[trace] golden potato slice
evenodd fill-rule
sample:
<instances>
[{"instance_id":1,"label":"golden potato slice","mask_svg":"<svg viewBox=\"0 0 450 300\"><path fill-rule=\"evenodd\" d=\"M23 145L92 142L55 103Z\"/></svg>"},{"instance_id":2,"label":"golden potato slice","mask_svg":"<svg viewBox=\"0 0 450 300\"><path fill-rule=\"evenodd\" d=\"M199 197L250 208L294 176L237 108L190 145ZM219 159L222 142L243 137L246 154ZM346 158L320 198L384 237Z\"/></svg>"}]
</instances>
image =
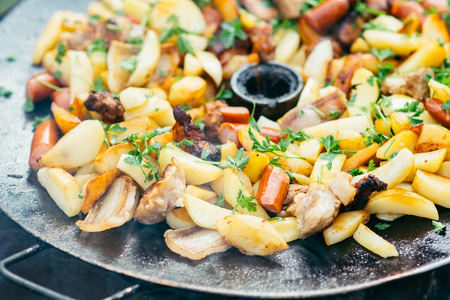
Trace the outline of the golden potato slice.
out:
<instances>
[{"instance_id":1,"label":"golden potato slice","mask_svg":"<svg viewBox=\"0 0 450 300\"><path fill-rule=\"evenodd\" d=\"M119 161L122 154L127 154L136 148L130 143L125 143L121 144L114 145L103 150L95 157L94 163L94 167L96 172L103 173L116 169Z\"/></svg>"},{"instance_id":2,"label":"golden potato slice","mask_svg":"<svg viewBox=\"0 0 450 300\"><path fill-rule=\"evenodd\" d=\"M38 171L37 175L39 183L46 189L50 196L58 206L67 216L72 217L76 215L80 212L83 201L83 197L79 194L78 185L74 177L64 170L59 168L42 168Z\"/></svg>"},{"instance_id":3,"label":"golden potato slice","mask_svg":"<svg viewBox=\"0 0 450 300\"><path fill-rule=\"evenodd\" d=\"M285 218L276 218L273 220L269 220L270 225L272 225L286 243L302 238L301 231L297 228L298 223L296 218L294 217L287 217Z\"/></svg>"},{"instance_id":4,"label":"golden potato slice","mask_svg":"<svg viewBox=\"0 0 450 300\"><path fill-rule=\"evenodd\" d=\"M258 255L263 256L270 255L290 248L280 235L268 221L258 217L247 215L230 215L220 220L216 223L216 227L223 240L228 244L238 248L243 253L249 255Z\"/></svg>"},{"instance_id":5,"label":"golden potato slice","mask_svg":"<svg viewBox=\"0 0 450 300\"><path fill-rule=\"evenodd\" d=\"M196 225L192 219L189 215L185 207L180 207L182 208L176 208L168 211L166 217L166 223L173 229L179 229L192 227Z\"/></svg>"},{"instance_id":6,"label":"golden potato slice","mask_svg":"<svg viewBox=\"0 0 450 300\"><path fill-rule=\"evenodd\" d=\"M450 178L444 177L421 170L417 170L412 186L418 193L426 197L432 201L436 204L450 209Z\"/></svg>"},{"instance_id":7,"label":"golden potato slice","mask_svg":"<svg viewBox=\"0 0 450 300\"><path fill-rule=\"evenodd\" d=\"M121 172L119 169L116 169L111 171L101 174L95 177L88 181L84 187L82 192L83 198L83 204L81 210L82 214L87 214L89 211L106 192L109 188L113 182Z\"/></svg>"},{"instance_id":8,"label":"golden potato slice","mask_svg":"<svg viewBox=\"0 0 450 300\"><path fill-rule=\"evenodd\" d=\"M360 223L358 228L353 235L353 237L359 244L378 255L384 258L390 257L394 257L398 256L398 252L395 247L395 246L388 242L371 230L366 226L364 224Z\"/></svg>"},{"instance_id":9,"label":"golden potato slice","mask_svg":"<svg viewBox=\"0 0 450 300\"><path fill-rule=\"evenodd\" d=\"M436 208L433 202L422 196L416 193L398 188L379 192L371 197L369 201L363 209L373 214L378 213L386 213L410 215L427 218L434 220L439 220L439 216Z\"/></svg>"},{"instance_id":10,"label":"golden potato slice","mask_svg":"<svg viewBox=\"0 0 450 300\"><path fill-rule=\"evenodd\" d=\"M204 228L212 229L216 229L215 225L217 221L229 215L231 215L232 211L209 203L198 198L188 194L183 194L184 203L185 207L189 215L195 223L197 225Z\"/></svg>"},{"instance_id":11,"label":"golden potato slice","mask_svg":"<svg viewBox=\"0 0 450 300\"><path fill-rule=\"evenodd\" d=\"M64 12L60 11L55 12L49 20L45 28L41 33L36 42L33 53L33 64L37 65L41 63L44 57L45 53L54 47L57 43L59 36L61 32L62 24L64 17Z\"/></svg>"},{"instance_id":12,"label":"golden potato slice","mask_svg":"<svg viewBox=\"0 0 450 300\"><path fill-rule=\"evenodd\" d=\"M369 221L370 217L370 213L366 211L362 210L357 210L359 211L354 211L342 213L337 216L333 221L332 225L324 230L323 229L323 234L325 243L329 246L342 241L348 238L353 236L360 223L365 224Z\"/></svg>"},{"instance_id":13,"label":"golden potato slice","mask_svg":"<svg viewBox=\"0 0 450 300\"><path fill-rule=\"evenodd\" d=\"M184 194L188 194L207 202L209 202L216 199L217 198L217 194L213 191L197 186L193 185L187 185L186 190L185 188Z\"/></svg>"}]
</instances>

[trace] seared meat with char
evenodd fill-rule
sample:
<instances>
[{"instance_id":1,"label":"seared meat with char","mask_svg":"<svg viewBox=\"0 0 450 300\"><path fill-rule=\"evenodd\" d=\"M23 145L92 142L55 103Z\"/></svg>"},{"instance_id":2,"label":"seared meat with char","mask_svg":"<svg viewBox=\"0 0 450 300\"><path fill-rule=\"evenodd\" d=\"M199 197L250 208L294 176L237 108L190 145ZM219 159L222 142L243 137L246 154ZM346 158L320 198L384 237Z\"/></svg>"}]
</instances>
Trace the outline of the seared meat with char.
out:
<instances>
[{"instance_id":1,"label":"seared meat with char","mask_svg":"<svg viewBox=\"0 0 450 300\"><path fill-rule=\"evenodd\" d=\"M213 101L209 102L204 105L205 112L205 116L203 118L203 122L205 126L205 133L209 140L215 142L220 142L219 137L218 130L225 121L220 109L224 107L228 107L225 101L221 100L222 101Z\"/></svg>"},{"instance_id":2,"label":"seared meat with char","mask_svg":"<svg viewBox=\"0 0 450 300\"><path fill-rule=\"evenodd\" d=\"M259 55L261 62L267 62L274 59L274 53L276 46L273 41L272 37L272 33L273 29L272 25L267 23L261 23L249 29L248 34L253 45L252 52L256 53Z\"/></svg>"},{"instance_id":3,"label":"seared meat with char","mask_svg":"<svg viewBox=\"0 0 450 300\"><path fill-rule=\"evenodd\" d=\"M148 188L142 195L139 204L134 213L134 220L144 224L150 225L158 223L164 220L168 211L176 207L184 207L182 196L186 187L185 173L175 158L172 158L172 163L168 165L164 171L163 176Z\"/></svg>"},{"instance_id":4,"label":"seared meat with char","mask_svg":"<svg viewBox=\"0 0 450 300\"><path fill-rule=\"evenodd\" d=\"M369 200L370 195L375 192L386 190L387 184L377 178L373 175L368 175L368 176L358 181L354 186L356 190L356 194L353 201L350 205L346 206L344 210L346 211L359 210L363 209Z\"/></svg>"},{"instance_id":5,"label":"seared meat with char","mask_svg":"<svg viewBox=\"0 0 450 300\"><path fill-rule=\"evenodd\" d=\"M383 81L381 90L383 94L389 95L394 94L405 94L417 99L425 98L429 97L429 93L428 80L426 79L426 75L434 76L434 72L429 68L423 68L416 71L401 75L400 77L394 78L387 78Z\"/></svg>"},{"instance_id":6,"label":"seared meat with char","mask_svg":"<svg viewBox=\"0 0 450 300\"><path fill-rule=\"evenodd\" d=\"M215 145L208 141L206 136L197 125L191 122L191 116L184 111L178 104L173 111L176 122L172 129L173 137L175 142L180 142L184 140L189 140L193 142L193 145L189 146L181 144L183 150L197 157L201 158L203 151L208 150L209 152L207 160L214 161L220 161L221 157L221 152Z\"/></svg>"},{"instance_id":7,"label":"seared meat with char","mask_svg":"<svg viewBox=\"0 0 450 300\"><path fill-rule=\"evenodd\" d=\"M106 92L97 92L93 91L88 98L84 103L86 108L91 111L95 111L101 114L104 120L111 122L119 122L123 121L124 109L120 101L113 97L112 93Z\"/></svg>"},{"instance_id":8,"label":"seared meat with char","mask_svg":"<svg viewBox=\"0 0 450 300\"><path fill-rule=\"evenodd\" d=\"M327 185L315 183L310 184L306 193L302 191L296 195L293 202L286 211L297 218L297 227L301 230L302 239L306 237L322 230L330 225L338 213L341 203L346 202L351 202L355 194L355 191L350 182L352 179L342 172L331 179Z\"/></svg>"}]
</instances>

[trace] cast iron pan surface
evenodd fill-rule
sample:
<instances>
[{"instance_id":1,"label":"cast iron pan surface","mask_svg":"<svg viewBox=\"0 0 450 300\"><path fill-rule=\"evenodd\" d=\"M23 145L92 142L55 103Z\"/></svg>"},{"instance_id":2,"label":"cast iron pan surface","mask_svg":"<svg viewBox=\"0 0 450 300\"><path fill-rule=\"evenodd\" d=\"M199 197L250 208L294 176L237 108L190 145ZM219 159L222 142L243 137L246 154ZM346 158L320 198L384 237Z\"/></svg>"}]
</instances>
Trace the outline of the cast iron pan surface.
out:
<instances>
[{"instance_id":1,"label":"cast iron pan surface","mask_svg":"<svg viewBox=\"0 0 450 300\"><path fill-rule=\"evenodd\" d=\"M326 246L320 234L301 241L291 242L289 250L266 257L253 257L241 255L235 248L224 253L212 255L200 261L192 261L171 252L165 245L163 233L168 227L164 224L153 226L145 226L132 221L119 228L99 233L81 232L75 224L79 217L67 218L37 182L36 173L30 170L27 163L32 136L32 122L35 116L43 116L49 113L49 102L37 105L35 112L26 115L21 108L25 101L24 89L27 79L42 70L31 66L31 56L34 43L52 13L59 9L86 11L88 0L79 1L61 0L57 1L31 0L22 2L0 22L0 83L14 94L8 99L0 98L0 164L0 207L8 216L33 235L57 248L92 264L150 282L171 286L213 293L255 297L298 298L338 294L365 288L426 271L450 263L450 235L439 235L433 232L431 220L412 217L405 217L393 222L391 227L383 231L374 229L375 218L369 223L369 227L396 246L400 256L396 258L382 259L359 246L351 239L330 247ZM440 209L441 222L450 226L450 211ZM7 62L5 58L12 54L19 54L16 62Z\"/></svg>"}]
</instances>

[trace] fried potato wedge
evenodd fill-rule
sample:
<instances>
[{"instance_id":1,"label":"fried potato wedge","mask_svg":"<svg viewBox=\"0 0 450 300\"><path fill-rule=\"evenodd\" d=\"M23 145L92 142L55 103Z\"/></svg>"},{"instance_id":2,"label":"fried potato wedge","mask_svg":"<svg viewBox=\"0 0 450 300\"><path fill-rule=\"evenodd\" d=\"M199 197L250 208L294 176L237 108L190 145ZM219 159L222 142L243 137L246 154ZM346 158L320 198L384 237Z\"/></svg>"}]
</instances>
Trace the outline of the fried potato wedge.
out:
<instances>
[{"instance_id":1,"label":"fried potato wedge","mask_svg":"<svg viewBox=\"0 0 450 300\"><path fill-rule=\"evenodd\" d=\"M42 186L46 189L50 196L58 206L67 216L72 217L76 215L80 212L83 201L82 197L79 196L78 184L74 177L64 170L59 168L41 168L37 174L38 180Z\"/></svg>"},{"instance_id":2,"label":"fried potato wedge","mask_svg":"<svg viewBox=\"0 0 450 300\"><path fill-rule=\"evenodd\" d=\"M186 180L187 184L198 185L204 184L213 181L221 176L221 169L213 165L205 163L200 159L182 150L171 143L170 142L167 146L160 151L159 164L161 169L165 169L166 166L171 163L172 158L175 157L178 161L183 169L186 175Z\"/></svg>"},{"instance_id":3,"label":"fried potato wedge","mask_svg":"<svg viewBox=\"0 0 450 300\"><path fill-rule=\"evenodd\" d=\"M215 225L217 221L229 215L231 215L232 211L209 203L198 198L188 194L183 194L184 203L185 207L189 215L195 223L197 225L204 228L212 229L216 229Z\"/></svg>"},{"instance_id":4,"label":"fried potato wedge","mask_svg":"<svg viewBox=\"0 0 450 300\"><path fill-rule=\"evenodd\" d=\"M60 34L62 29L62 23L64 19L64 12L60 11L55 12L49 20L45 28L40 35L37 40L34 48L33 55L33 64L37 65L41 63L44 57L45 53L54 47L57 43Z\"/></svg>"},{"instance_id":5,"label":"fried potato wedge","mask_svg":"<svg viewBox=\"0 0 450 300\"><path fill-rule=\"evenodd\" d=\"M190 216L185 207L179 207L181 208L176 208L168 211L166 215L166 223L173 229L179 229L192 227L196 225Z\"/></svg>"},{"instance_id":6,"label":"fried potato wedge","mask_svg":"<svg viewBox=\"0 0 450 300\"><path fill-rule=\"evenodd\" d=\"M249 255L255 255L264 256L269 255L288 249L289 247L282 237L268 221L258 217L247 215L231 215L219 220L216 224L217 230L222 238L226 243L239 249L243 253Z\"/></svg>"},{"instance_id":7,"label":"fried potato wedge","mask_svg":"<svg viewBox=\"0 0 450 300\"><path fill-rule=\"evenodd\" d=\"M68 111L58 106L54 101L51 105L51 110L57 124L62 133L66 134L77 126L81 123L81 120L76 116L72 114Z\"/></svg>"},{"instance_id":8,"label":"fried potato wedge","mask_svg":"<svg viewBox=\"0 0 450 300\"><path fill-rule=\"evenodd\" d=\"M439 216L436 208L433 202L422 196L416 193L399 188L389 190L382 191L372 196L364 208L367 211L372 214L379 213L386 213L410 215L427 218L434 220L439 220Z\"/></svg>"},{"instance_id":9,"label":"fried potato wedge","mask_svg":"<svg viewBox=\"0 0 450 300\"><path fill-rule=\"evenodd\" d=\"M98 120L88 120L81 123L61 138L56 144L56 145L38 159L38 162L41 167L59 167L67 170L84 165L94 160L96 156L99 152L103 143L104 137L104 129ZM83 144L79 142L83 140Z\"/></svg>"},{"instance_id":10,"label":"fried potato wedge","mask_svg":"<svg viewBox=\"0 0 450 300\"><path fill-rule=\"evenodd\" d=\"M170 250L184 257L186 257L192 260L199 260L211 254L226 251L231 247L223 241L217 231L194 226L195 227L173 230L167 230L164 235L166 244Z\"/></svg>"},{"instance_id":11,"label":"fried potato wedge","mask_svg":"<svg viewBox=\"0 0 450 300\"><path fill-rule=\"evenodd\" d=\"M302 238L301 231L297 228L298 223L296 218L294 217L287 217L285 218L276 218L273 220L269 220L270 225L272 225L286 243Z\"/></svg>"},{"instance_id":12,"label":"fried potato wedge","mask_svg":"<svg viewBox=\"0 0 450 300\"><path fill-rule=\"evenodd\" d=\"M450 209L450 178L445 177L434 174L422 170L418 170L411 186L420 194L426 197L432 201L436 204Z\"/></svg>"},{"instance_id":13,"label":"fried potato wedge","mask_svg":"<svg viewBox=\"0 0 450 300\"><path fill-rule=\"evenodd\" d=\"M353 235L353 238L362 246L373 252L378 255L384 258L391 257L395 257L399 255L394 245L393 245L381 237L371 230L366 226L364 224L360 223L357 230Z\"/></svg>"},{"instance_id":14,"label":"fried potato wedge","mask_svg":"<svg viewBox=\"0 0 450 300\"><path fill-rule=\"evenodd\" d=\"M114 145L103 150L95 157L94 164L95 171L99 173L104 173L116 169L122 154L127 154L136 148L130 143L124 143L120 144Z\"/></svg>"},{"instance_id":15,"label":"fried potato wedge","mask_svg":"<svg viewBox=\"0 0 450 300\"><path fill-rule=\"evenodd\" d=\"M188 185L185 190L184 193L185 194L191 195L204 201L209 202L213 200L217 199L217 194L213 191L206 189L205 188L193 185Z\"/></svg>"},{"instance_id":16,"label":"fried potato wedge","mask_svg":"<svg viewBox=\"0 0 450 300\"><path fill-rule=\"evenodd\" d=\"M82 214L87 214L89 211L106 192L112 184L113 182L121 173L119 169L116 169L99 175L89 180L84 187L82 191L83 199L83 204L81 210Z\"/></svg>"},{"instance_id":17,"label":"fried potato wedge","mask_svg":"<svg viewBox=\"0 0 450 300\"><path fill-rule=\"evenodd\" d=\"M132 217L139 200L139 194L136 186L131 178L125 175L114 180L114 181L107 193L99 200L89 212L85 219L77 221L76 225L83 231L92 232L98 232L113 228L118 227L129 221Z\"/></svg>"},{"instance_id":18,"label":"fried potato wedge","mask_svg":"<svg viewBox=\"0 0 450 300\"><path fill-rule=\"evenodd\" d=\"M139 166L137 166L132 163L127 163L128 160L132 161L133 156L126 154L122 154L117 164L117 168L135 180L144 191L153 184L156 180L154 176L151 180L146 180L146 176L150 170L148 169L144 169ZM153 166L157 166L156 159L149 156L145 159ZM143 163L147 163L144 160ZM144 173L145 170L145 175Z\"/></svg>"},{"instance_id":19,"label":"fried potato wedge","mask_svg":"<svg viewBox=\"0 0 450 300\"><path fill-rule=\"evenodd\" d=\"M366 211L362 210L352 211L339 214L333 221L332 225L324 230L323 229L323 234L325 242L328 246L335 244L353 236L353 235L361 223L365 224L369 221L370 217L370 213Z\"/></svg>"}]
</instances>

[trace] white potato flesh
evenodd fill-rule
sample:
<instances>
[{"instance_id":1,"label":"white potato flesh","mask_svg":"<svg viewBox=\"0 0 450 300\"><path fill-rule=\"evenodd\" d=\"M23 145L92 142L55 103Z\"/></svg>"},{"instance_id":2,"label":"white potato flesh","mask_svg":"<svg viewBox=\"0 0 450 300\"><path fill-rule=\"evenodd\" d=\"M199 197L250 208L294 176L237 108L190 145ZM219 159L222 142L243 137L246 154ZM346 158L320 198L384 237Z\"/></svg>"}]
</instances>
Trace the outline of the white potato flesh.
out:
<instances>
[{"instance_id":1,"label":"white potato flesh","mask_svg":"<svg viewBox=\"0 0 450 300\"><path fill-rule=\"evenodd\" d=\"M364 107L369 106L376 101L379 97L380 91L377 79L374 80L373 84L368 83L369 78L373 77L373 73L365 68L360 68L355 71L351 81L352 86L356 86L356 88L352 91L352 95L355 95L353 106L360 107Z\"/></svg>"},{"instance_id":2,"label":"white potato flesh","mask_svg":"<svg viewBox=\"0 0 450 300\"><path fill-rule=\"evenodd\" d=\"M263 116L260 116L257 122L258 127L261 128L269 128L281 131L281 128L279 124L278 123Z\"/></svg>"},{"instance_id":3,"label":"white potato flesh","mask_svg":"<svg viewBox=\"0 0 450 300\"><path fill-rule=\"evenodd\" d=\"M304 129L305 133L314 137L315 138L325 137L329 135L336 136L337 132L343 130L359 132L364 132L366 128L368 128L372 126L370 119L365 116L354 116L354 117L339 119L327 122L310 127Z\"/></svg>"},{"instance_id":4,"label":"white potato flesh","mask_svg":"<svg viewBox=\"0 0 450 300\"><path fill-rule=\"evenodd\" d=\"M392 189L390 190L382 191L371 197L364 209L365 210L372 214L380 213L382 214L386 213L397 214L410 215L437 220L439 219L438 212L433 202L422 196L416 193L401 189Z\"/></svg>"},{"instance_id":5,"label":"white potato flesh","mask_svg":"<svg viewBox=\"0 0 450 300\"><path fill-rule=\"evenodd\" d=\"M59 167L67 170L84 165L94 160L100 150L104 140L104 129L98 120L85 120L65 135L47 152L38 159L39 165L43 167Z\"/></svg>"},{"instance_id":6,"label":"white potato flesh","mask_svg":"<svg viewBox=\"0 0 450 300\"><path fill-rule=\"evenodd\" d=\"M138 62L136 68L128 80L127 86L133 86L137 87L142 86L151 78L154 72L158 62L161 52L161 47L156 32L152 30L148 30L146 35L140 52L137 57Z\"/></svg>"},{"instance_id":7,"label":"white potato flesh","mask_svg":"<svg viewBox=\"0 0 450 300\"><path fill-rule=\"evenodd\" d=\"M213 181L217 179L221 176L221 169L213 165L206 163L199 158L188 153L177 147L174 144L170 143L160 151L159 162L160 167L164 170L167 165L170 164L173 157L177 159L184 171L186 176L186 184L199 185L204 184Z\"/></svg>"},{"instance_id":8,"label":"white potato flesh","mask_svg":"<svg viewBox=\"0 0 450 300\"><path fill-rule=\"evenodd\" d=\"M315 102L319 97L319 83L314 78L310 77L306 82L305 86L303 88L297 104L298 107L302 106Z\"/></svg>"},{"instance_id":9,"label":"white potato flesh","mask_svg":"<svg viewBox=\"0 0 450 300\"><path fill-rule=\"evenodd\" d=\"M127 111L140 106L144 104L152 95L153 97L151 90L146 88L145 88L128 87L119 94L120 101L125 110Z\"/></svg>"},{"instance_id":10,"label":"white potato flesh","mask_svg":"<svg viewBox=\"0 0 450 300\"><path fill-rule=\"evenodd\" d=\"M196 51L195 54L196 57L199 61L206 73L212 78L216 85L217 86L219 86L222 81L223 75L223 71L222 66L216 55L212 54L211 52L201 51Z\"/></svg>"},{"instance_id":11,"label":"white potato flesh","mask_svg":"<svg viewBox=\"0 0 450 300\"><path fill-rule=\"evenodd\" d=\"M189 53L187 53L184 58L184 76L200 76L203 72L204 71L202 65L198 59L196 57Z\"/></svg>"},{"instance_id":12,"label":"white potato flesh","mask_svg":"<svg viewBox=\"0 0 450 300\"><path fill-rule=\"evenodd\" d=\"M426 197L432 201L436 204L450 209L450 178L445 177L434 174L421 170L417 170L412 186L418 193Z\"/></svg>"},{"instance_id":13,"label":"white potato flesh","mask_svg":"<svg viewBox=\"0 0 450 300\"><path fill-rule=\"evenodd\" d=\"M354 184L368 175L371 174L375 176L382 181L388 184L387 189L391 188L401 183L410 174L413 169L414 165L414 155L410 150L406 149L401 149L398 153L393 159L380 167L366 174L364 174L353 177L352 184Z\"/></svg>"},{"instance_id":14,"label":"white potato flesh","mask_svg":"<svg viewBox=\"0 0 450 300\"><path fill-rule=\"evenodd\" d=\"M101 3L105 5L108 9L114 12L122 12L124 9L124 5L123 0L100 0Z\"/></svg>"},{"instance_id":15,"label":"white potato flesh","mask_svg":"<svg viewBox=\"0 0 450 300\"><path fill-rule=\"evenodd\" d=\"M300 41L300 36L298 32L294 30L288 30L284 36L279 43L277 43L274 54L274 60L278 62L287 63L292 59L299 47Z\"/></svg>"},{"instance_id":16,"label":"white potato flesh","mask_svg":"<svg viewBox=\"0 0 450 300\"><path fill-rule=\"evenodd\" d=\"M174 25L167 20L173 15L177 17L181 28L189 32L198 34L203 32L206 28L206 22L200 9L191 1L167 0L163 1L159 1L154 7L150 15L150 22L152 28L160 32L167 28L170 28Z\"/></svg>"},{"instance_id":17,"label":"white potato flesh","mask_svg":"<svg viewBox=\"0 0 450 300\"><path fill-rule=\"evenodd\" d=\"M216 199L217 195L214 191L208 190L204 188L193 185L188 185L185 190L183 194L188 194L208 202Z\"/></svg>"},{"instance_id":18,"label":"white potato flesh","mask_svg":"<svg viewBox=\"0 0 450 300\"><path fill-rule=\"evenodd\" d=\"M297 219L294 217L288 217L284 218L277 218L274 220L270 220L269 222L275 229L283 239L286 243L302 238L302 234L297 225L298 225Z\"/></svg>"},{"instance_id":19,"label":"white potato flesh","mask_svg":"<svg viewBox=\"0 0 450 300\"><path fill-rule=\"evenodd\" d=\"M290 248L280 235L268 221L258 217L247 215L230 215L220 220L216 223L216 227L223 240L228 244L238 248L243 253L249 255L256 255L263 256L270 255Z\"/></svg>"},{"instance_id":20,"label":"white potato flesh","mask_svg":"<svg viewBox=\"0 0 450 300\"><path fill-rule=\"evenodd\" d=\"M353 237L359 244L378 255L384 258L390 257L394 257L398 256L398 252L395 247L395 246L388 242L371 230L368 227L361 223L356 231L353 236Z\"/></svg>"},{"instance_id":21,"label":"white potato flesh","mask_svg":"<svg viewBox=\"0 0 450 300\"><path fill-rule=\"evenodd\" d=\"M50 196L58 206L67 216L72 217L77 215L80 213L83 202L83 197L79 197L79 191L77 182L74 177L64 170L59 168L41 168L37 174L38 180L42 186L46 189Z\"/></svg>"},{"instance_id":22,"label":"white potato flesh","mask_svg":"<svg viewBox=\"0 0 450 300\"><path fill-rule=\"evenodd\" d=\"M125 59L130 59L134 55L138 55L140 47L137 45L124 43L114 40L113 40L109 48L107 56L108 76L107 83L109 91L113 93L119 93L127 87L127 83L131 75L129 71L124 69L121 67L122 63Z\"/></svg>"},{"instance_id":23,"label":"white potato flesh","mask_svg":"<svg viewBox=\"0 0 450 300\"><path fill-rule=\"evenodd\" d=\"M366 30L363 34L363 38L368 42L371 47L379 49L384 49L388 48L394 52L398 55L403 56L408 56L412 52L416 50L422 46L427 40L417 37L411 37L407 35L399 33L390 32L378 30Z\"/></svg>"},{"instance_id":24,"label":"white potato flesh","mask_svg":"<svg viewBox=\"0 0 450 300\"><path fill-rule=\"evenodd\" d=\"M124 119L127 120L140 116L147 116L152 117L161 127L168 126L172 126L176 123L173 115L173 111L172 107L168 101L156 96L151 97L141 105L125 112L124 115Z\"/></svg>"},{"instance_id":25,"label":"white potato flesh","mask_svg":"<svg viewBox=\"0 0 450 300\"><path fill-rule=\"evenodd\" d=\"M179 207L181 208L176 208L168 211L166 215L166 223L173 229L179 229L192 227L196 225L189 215L185 207Z\"/></svg>"},{"instance_id":26,"label":"white potato flesh","mask_svg":"<svg viewBox=\"0 0 450 300\"><path fill-rule=\"evenodd\" d=\"M326 76L329 61L333 60L333 53L332 44L330 40L323 40L316 45L306 60L303 71L305 76L309 78L314 78L320 85L324 83Z\"/></svg>"},{"instance_id":27,"label":"white potato flesh","mask_svg":"<svg viewBox=\"0 0 450 300\"><path fill-rule=\"evenodd\" d=\"M216 229L215 225L217 221L229 215L231 215L232 211L209 203L198 198L188 194L183 194L184 203L185 207L189 215L196 224L201 227L211 229Z\"/></svg>"},{"instance_id":28,"label":"white potato flesh","mask_svg":"<svg viewBox=\"0 0 450 300\"><path fill-rule=\"evenodd\" d=\"M337 216L333 221L332 225L324 230L323 229L323 234L325 243L329 246L342 241L348 238L353 236L358 227L360 223L364 224L368 222L370 218L370 213L366 211L362 210L357 210L359 211L354 211L342 213Z\"/></svg>"},{"instance_id":29,"label":"white potato flesh","mask_svg":"<svg viewBox=\"0 0 450 300\"><path fill-rule=\"evenodd\" d=\"M133 156L126 154L122 154L118 163L117 164L117 168L132 178L140 185L143 190L145 190L156 181L155 178L146 181L146 174L144 174L144 170L149 173L149 169L142 168L138 166L133 166L126 162L127 158L131 158ZM147 159L153 166L156 164L156 160L152 157L147 157Z\"/></svg>"},{"instance_id":30,"label":"white potato flesh","mask_svg":"<svg viewBox=\"0 0 450 300\"><path fill-rule=\"evenodd\" d=\"M208 45L209 40L206 37L192 34L183 34L183 37L187 39L189 43L192 47L194 51L202 51L206 49Z\"/></svg>"},{"instance_id":31,"label":"white potato flesh","mask_svg":"<svg viewBox=\"0 0 450 300\"><path fill-rule=\"evenodd\" d=\"M36 42L33 53L33 64L37 65L41 63L43 58L46 53L56 45L60 35L61 31L62 24L64 17L64 12L60 11L55 12L49 20L45 28L41 33Z\"/></svg>"},{"instance_id":32,"label":"white potato flesh","mask_svg":"<svg viewBox=\"0 0 450 300\"><path fill-rule=\"evenodd\" d=\"M228 203L233 207L237 206L237 201L239 193L241 190L245 198L251 196L251 195L233 169L228 168L223 171L224 177L223 175L224 180L223 182L224 188L223 195ZM238 204L237 211L243 214L253 215L265 219L270 219L267 213L261 205L260 205L254 198L252 202L256 204L256 211L249 211Z\"/></svg>"},{"instance_id":33,"label":"white potato flesh","mask_svg":"<svg viewBox=\"0 0 450 300\"><path fill-rule=\"evenodd\" d=\"M92 65L88 56L85 51L76 51L68 50L68 56L70 60L71 71L70 72L70 81L69 85L70 89L70 99L71 103L74 101L75 97L82 93L89 93L92 89L92 85L94 73Z\"/></svg>"}]
</instances>

